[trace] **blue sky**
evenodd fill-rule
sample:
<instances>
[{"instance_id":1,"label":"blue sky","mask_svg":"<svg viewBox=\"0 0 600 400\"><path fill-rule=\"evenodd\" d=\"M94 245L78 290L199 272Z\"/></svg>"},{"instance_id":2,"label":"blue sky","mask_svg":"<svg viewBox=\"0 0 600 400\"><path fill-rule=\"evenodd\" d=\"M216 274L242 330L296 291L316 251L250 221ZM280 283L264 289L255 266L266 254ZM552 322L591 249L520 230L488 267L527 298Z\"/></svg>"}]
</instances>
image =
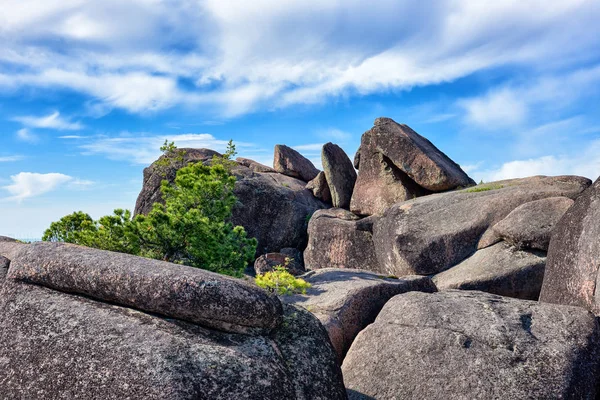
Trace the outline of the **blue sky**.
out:
<instances>
[{"instance_id":1,"label":"blue sky","mask_svg":"<svg viewBox=\"0 0 600 400\"><path fill-rule=\"evenodd\" d=\"M328 140L339 144L353 157L363 132L369 129L376 117L386 116L407 124L438 146L479 181L533 175L579 174L595 179L600 173L600 0L499 0L488 2L472 0L368 1L344 0L256 0L252 1L200 0L0 0L0 236L39 237L50 222L79 209L98 217L118 207L132 208L142 183L142 169L159 155L158 148L165 139L174 140L179 147L209 147L221 151L229 138L237 143L239 154L271 165L273 145L283 143L295 147L320 166L319 147Z\"/></svg>"}]
</instances>

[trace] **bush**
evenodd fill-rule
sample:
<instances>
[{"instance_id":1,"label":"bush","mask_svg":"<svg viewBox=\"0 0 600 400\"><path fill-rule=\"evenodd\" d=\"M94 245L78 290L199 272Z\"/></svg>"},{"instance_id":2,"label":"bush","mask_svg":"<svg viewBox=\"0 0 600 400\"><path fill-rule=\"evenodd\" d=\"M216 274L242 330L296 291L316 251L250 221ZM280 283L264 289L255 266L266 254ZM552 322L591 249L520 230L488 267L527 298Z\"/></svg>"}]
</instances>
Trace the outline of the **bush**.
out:
<instances>
[{"instance_id":1,"label":"bush","mask_svg":"<svg viewBox=\"0 0 600 400\"><path fill-rule=\"evenodd\" d=\"M289 295L297 293L305 294L307 289L311 287L310 283L307 282L300 278L297 278L287 271L286 267L280 266L276 266L273 271L272 271L257 275L254 282L260 287L270 292L279 294L280 295Z\"/></svg>"}]
</instances>

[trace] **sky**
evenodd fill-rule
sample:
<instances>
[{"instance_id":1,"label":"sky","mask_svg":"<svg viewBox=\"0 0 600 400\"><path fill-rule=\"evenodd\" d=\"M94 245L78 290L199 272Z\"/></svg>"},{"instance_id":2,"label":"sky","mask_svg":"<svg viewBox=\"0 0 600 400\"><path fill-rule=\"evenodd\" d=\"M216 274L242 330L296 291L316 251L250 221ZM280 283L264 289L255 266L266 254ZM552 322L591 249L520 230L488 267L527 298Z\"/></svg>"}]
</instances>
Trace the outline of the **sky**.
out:
<instances>
[{"instance_id":1,"label":"sky","mask_svg":"<svg viewBox=\"0 0 600 400\"><path fill-rule=\"evenodd\" d=\"M74 211L84 211L97 218L117 208L133 208L142 184L142 170L160 155L159 147L166 139L181 147L205 147L222 151L230 138L237 144L238 154L272 166L273 145L286 144L295 148L319 166L321 144L334 141L353 157L363 133L372 127L375 118L385 116L412 127L463 167L478 182L525 176L574 174L596 179L600 174L600 0L383 0L373 1L337 0L0 0L0 234L20 238L39 238L50 223Z\"/></svg>"}]
</instances>

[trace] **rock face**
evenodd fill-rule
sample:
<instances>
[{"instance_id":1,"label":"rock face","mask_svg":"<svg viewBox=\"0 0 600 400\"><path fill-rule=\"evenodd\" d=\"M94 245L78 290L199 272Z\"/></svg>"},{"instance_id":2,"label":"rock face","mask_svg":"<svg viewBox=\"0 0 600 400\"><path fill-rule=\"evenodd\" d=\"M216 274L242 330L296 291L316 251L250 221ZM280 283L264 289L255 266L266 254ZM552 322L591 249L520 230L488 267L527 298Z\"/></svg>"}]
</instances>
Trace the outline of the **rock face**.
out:
<instances>
[{"instance_id":1,"label":"rock face","mask_svg":"<svg viewBox=\"0 0 600 400\"><path fill-rule=\"evenodd\" d=\"M258 241L257 255L278 251L282 248L289 247L305 249L307 241L307 220L315 211L329 206L314 197L309 190L305 189L306 182L277 173L260 173L241 165L232 170L237 179L234 191L238 201L232 212L232 223L243 226L250 237L255 237ZM135 212L144 214L150 211L154 201L162 201L160 185L163 178L173 182L177 170L186 164L174 161L169 167L158 167L156 162L144 170L144 181L143 188L137 200ZM180 149L186 152L184 157L192 157L189 162L201 160L208 163L216 153L205 149Z\"/></svg>"},{"instance_id":2,"label":"rock face","mask_svg":"<svg viewBox=\"0 0 600 400\"><path fill-rule=\"evenodd\" d=\"M186 267L70 245L26 245L14 258L0 297L0 358L3 370L0 380L1 394L7 398L43 398L62 399L83 398L122 399L126 398L163 399L213 398L218 399L345 399L345 394L340 370L326 332L317 319L305 310L288 305L282 306L279 301L240 281ZM238 324L271 329L262 333L236 334ZM254 308L259 314L246 314Z\"/></svg>"},{"instance_id":3,"label":"rock face","mask_svg":"<svg viewBox=\"0 0 600 400\"><path fill-rule=\"evenodd\" d=\"M388 118L377 118L373 128L363 134L359 151L354 163L360 165L359 172L351 202L350 209L353 213L360 215L382 214L387 208L396 203L434 192L438 192L475 184L460 167L426 139L418 134L406 125L401 125Z\"/></svg>"},{"instance_id":4,"label":"rock face","mask_svg":"<svg viewBox=\"0 0 600 400\"><path fill-rule=\"evenodd\" d=\"M548 177L538 176L529 178L501 181L470 189L432 195L394 205L374 224L373 233L376 254L381 268L389 274L400 276L417 274L422 275L435 274L457 264L475 252L481 237L488 229L506 217L509 213L522 204L550 197L564 197L575 198L590 185L590 181L586 178L571 176Z\"/></svg>"},{"instance_id":5,"label":"rock face","mask_svg":"<svg viewBox=\"0 0 600 400\"><path fill-rule=\"evenodd\" d=\"M386 302L395 295L411 291L420 291L431 292L435 291L435 287L429 278L416 276L399 279L392 279L358 270L323 269L305 274L301 277L312 285L305 295L282 296L282 301L304 307L318 317L326 329L337 353L340 364L357 334L373 321Z\"/></svg>"},{"instance_id":6,"label":"rock face","mask_svg":"<svg viewBox=\"0 0 600 400\"><path fill-rule=\"evenodd\" d=\"M509 297L531 300L538 300L543 280L546 257L544 252L527 252L518 250L505 243L498 243L490 247L478 251L472 256L448 270L435 275L432 279L439 291L450 289L477 290Z\"/></svg>"},{"instance_id":7,"label":"rock face","mask_svg":"<svg viewBox=\"0 0 600 400\"><path fill-rule=\"evenodd\" d=\"M259 257L255 260L254 267L256 274L263 274L267 272L273 271L276 266L285 266L288 271L293 275L301 275L306 272L303 266L294 259L288 255L280 253L268 253Z\"/></svg>"},{"instance_id":8,"label":"rock face","mask_svg":"<svg viewBox=\"0 0 600 400\"><path fill-rule=\"evenodd\" d=\"M311 191L315 197L327 203L331 203L332 199L330 189L324 172L320 171L316 178L312 180L306 185L306 189Z\"/></svg>"},{"instance_id":9,"label":"rock face","mask_svg":"<svg viewBox=\"0 0 600 400\"><path fill-rule=\"evenodd\" d=\"M514 210L504 219L496 224L484 234L479 243L478 248L484 248L503 240L520 249L535 249L547 251L552 231L556 224L564 214L574 203L572 199L564 197L553 197L530 202L522 205Z\"/></svg>"},{"instance_id":10,"label":"rock face","mask_svg":"<svg viewBox=\"0 0 600 400\"><path fill-rule=\"evenodd\" d=\"M594 399L600 351L598 347L599 327L592 314L578 307L558 306L507 298L480 292L451 291L431 294L412 292L394 297L384 307L375 321L358 335L346 357L342 368L350 399L392 399L396 398L419 399Z\"/></svg>"},{"instance_id":11,"label":"rock face","mask_svg":"<svg viewBox=\"0 0 600 400\"><path fill-rule=\"evenodd\" d=\"M540 300L545 302L580 306L592 311L596 314L600 314L600 302L596 288L598 284L598 273L600 266L600 206L600 178L577 199L575 203L564 215L554 229L548 252L547 265Z\"/></svg>"},{"instance_id":12,"label":"rock face","mask_svg":"<svg viewBox=\"0 0 600 400\"><path fill-rule=\"evenodd\" d=\"M1 286L5 279L6 275L7 275L10 264L10 260L4 256L0 256L0 286Z\"/></svg>"},{"instance_id":13,"label":"rock face","mask_svg":"<svg viewBox=\"0 0 600 400\"><path fill-rule=\"evenodd\" d=\"M344 268L368 270L376 272L380 270L373 243L372 234L374 217L362 219L344 209L334 208L333 209L317 211L310 220L308 228L309 242L304 254L305 265L307 269L312 270L324 268Z\"/></svg>"},{"instance_id":14,"label":"rock face","mask_svg":"<svg viewBox=\"0 0 600 400\"><path fill-rule=\"evenodd\" d=\"M283 145L276 145L274 155L274 169L278 172L285 175L303 180L303 181L308 182L314 179L320 171L313 165L312 162L290 147Z\"/></svg>"},{"instance_id":15,"label":"rock face","mask_svg":"<svg viewBox=\"0 0 600 400\"><path fill-rule=\"evenodd\" d=\"M272 168L262 164L250 159L239 157L235 159L239 164L248 168L255 172L264 173L275 173L278 171L276 171Z\"/></svg>"},{"instance_id":16,"label":"rock face","mask_svg":"<svg viewBox=\"0 0 600 400\"><path fill-rule=\"evenodd\" d=\"M357 176L356 172L352 163L344 151L338 146L332 143L328 143L323 146L322 153L322 162L324 171L331 195L333 206L347 209L350 207L350 203Z\"/></svg>"}]
</instances>

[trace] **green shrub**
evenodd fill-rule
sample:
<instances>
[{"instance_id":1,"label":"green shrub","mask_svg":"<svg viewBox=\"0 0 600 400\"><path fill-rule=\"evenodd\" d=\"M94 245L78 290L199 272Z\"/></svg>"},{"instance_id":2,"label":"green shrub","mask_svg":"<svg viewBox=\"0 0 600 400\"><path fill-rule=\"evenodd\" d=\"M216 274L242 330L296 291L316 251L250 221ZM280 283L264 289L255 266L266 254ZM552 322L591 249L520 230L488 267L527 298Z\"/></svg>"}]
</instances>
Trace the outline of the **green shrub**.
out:
<instances>
[{"instance_id":1,"label":"green shrub","mask_svg":"<svg viewBox=\"0 0 600 400\"><path fill-rule=\"evenodd\" d=\"M307 289L311 287L310 283L307 282L300 278L297 278L290 273L288 271L284 266L276 266L273 271L272 271L257 275L254 282L260 287L270 292L279 294L280 295L290 295L296 293L305 294Z\"/></svg>"},{"instance_id":2,"label":"green shrub","mask_svg":"<svg viewBox=\"0 0 600 400\"><path fill-rule=\"evenodd\" d=\"M497 184L484 184L482 185L478 185L465 190L465 192L470 193L482 192L487 191L501 189L505 186Z\"/></svg>"}]
</instances>

